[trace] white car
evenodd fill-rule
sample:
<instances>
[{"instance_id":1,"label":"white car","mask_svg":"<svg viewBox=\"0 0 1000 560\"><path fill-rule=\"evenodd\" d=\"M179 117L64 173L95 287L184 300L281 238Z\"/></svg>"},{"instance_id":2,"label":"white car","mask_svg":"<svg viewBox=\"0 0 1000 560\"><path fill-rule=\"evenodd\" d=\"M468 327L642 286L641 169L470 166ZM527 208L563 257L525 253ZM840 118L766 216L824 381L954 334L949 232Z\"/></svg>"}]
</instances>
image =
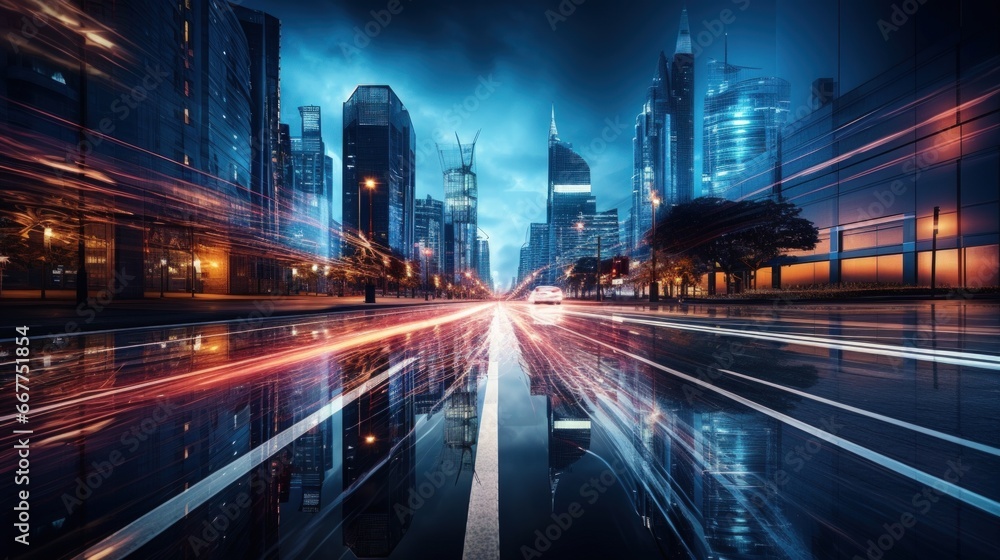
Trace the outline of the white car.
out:
<instances>
[{"instance_id":1,"label":"white car","mask_svg":"<svg viewBox=\"0 0 1000 560\"><path fill-rule=\"evenodd\" d=\"M548 303L561 304L563 299L563 293L560 288L553 286L538 286L528 295L528 302L536 304L541 303Z\"/></svg>"}]
</instances>

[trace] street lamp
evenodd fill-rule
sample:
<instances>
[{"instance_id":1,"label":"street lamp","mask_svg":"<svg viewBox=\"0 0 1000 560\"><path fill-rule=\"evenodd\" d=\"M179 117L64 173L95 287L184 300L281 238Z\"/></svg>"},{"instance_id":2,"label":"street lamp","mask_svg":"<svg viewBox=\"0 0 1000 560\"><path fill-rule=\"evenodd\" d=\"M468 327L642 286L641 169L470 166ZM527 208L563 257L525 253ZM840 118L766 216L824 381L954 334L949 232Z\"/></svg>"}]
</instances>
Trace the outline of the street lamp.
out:
<instances>
[{"instance_id":1,"label":"street lamp","mask_svg":"<svg viewBox=\"0 0 1000 560\"><path fill-rule=\"evenodd\" d=\"M49 262L51 255L51 239L53 232L50 227L45 227L43 231L43 243L45 255L43 262L41 293L41 299L46 299L46 291Z\"/></svg>"},{"instance_id":2,"label":"street lamp","mask_svg":"<svg viewBox=\"0 0 1000 560\"><path fill-rule=\"evenodd\" d=\"M373 194L376 187L375 179L367 178L364 182L364 187L368 190L369 196L369 227L368 236L369 244L373 243ZM375 303L375 286L371 275L369 274L365 288L365 303ZM360 191L359 193L359 231L360 229Z\"/></svg>"},{"instance_id":3,"label":"street lamp","mask_svg":"<svg viewBox=\"0 0 1000 560\"><path fill-rule=\"evenodd\" d=\"M292 282L295 286L296 295L297 294L299 290L297 282L297 275L298 273L297 268L293 267L291 270L292 278Z\"/></svg>"},{"instance_id":4,"label":"street lamp","mask_svg":"<svg viewBox=\"0 0 1000 560\"><path fill-rule=\"evenodd\" d=\"M649 300L652 304L659 301L659 286L656 274L656 226L657 218L656 213L660 200L655 193L650 197L651 208L652 234L650 246L651 248L651 278Z\"/></svg>"},{"instance_id":5,"label":"street lamp","mask_svg":"<svg viewBox=\"0 0 1000 560\"><path fill-rule=\"evenodd\" d=\"M314 281L314 290L316 295L318 296L318 266L317 264L313 264L311 268L312 273L313 271Z\"/></svg>"},{"instance_id":6,"label":"street lamp","mask_svg":"<svg viewBox=\"0 0 1000 560\"><path fill-rule=\"evenodd\" d=\"M933 210L933 225L932 240L931 263L931 292L932 298L936 297L936 262L937 240L939 229L939 214L940 210L939 206L935 206Z\"/></svg>"},{"instance_id":7,"label":"street lamp","mask_svg":"<svg viewBox=\"0 0 1000 560\"><path fill-rule=\"evenodd\" d=\"M160 262L160 296L161 298L165 297L164 286L164 281L165 269L168 261L165 257L161 257Z\"/></svg>"},{"instance_id":8,"label":"street lamp","mask_svg":"<svg viewBox=\"0 0 1000 560\"><path fill-rule=\"evenodd\" d=\"M599 233L597 236L597 259L595 271L596 297L596 301L601 302L601 296L601 236ZM577 222L576 226L578 231L582 232L585 226L583 222Z\"/></svg>"},{"instance_id":9,"label":"street lamp","mask_svg":"<svg viewBox=\"0 0 1000 560\"><path fill-rule=\"evenodd\" d=\"M422 252L424 259L424 273L425 301L429 301L429 259L432 254L432 250L429 248L425 248Z\"/></svg>"}]
</instances>

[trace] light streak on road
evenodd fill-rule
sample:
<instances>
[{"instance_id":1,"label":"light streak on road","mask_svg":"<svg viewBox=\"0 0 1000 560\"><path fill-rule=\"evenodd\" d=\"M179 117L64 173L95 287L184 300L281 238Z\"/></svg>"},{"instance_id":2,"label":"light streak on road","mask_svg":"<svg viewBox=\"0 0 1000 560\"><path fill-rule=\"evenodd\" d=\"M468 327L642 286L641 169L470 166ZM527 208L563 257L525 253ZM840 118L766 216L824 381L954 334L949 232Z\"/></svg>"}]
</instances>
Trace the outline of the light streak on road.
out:
<instances>
[{"instance_id":1,"label":"light streak on road","mask_svg":"<svg viewBox=\"0 0 1000 560\"><path fill-rule=\"evenodd\" d=\"M638 362L667 373L690 384L712 392L745 406L881 466L995 516L1000 516L1000 502L978 493L963 488L957 484L929 474L903 462L807 423L691 375L687 374L568 327L556 323L554 328L627 357ZM763 334L734 331L730 329L697 327L676 323L652 321L617 316L615 322L628 322L717 334L730 334L765 339L774 338L774 333ZM609 318L596 314L567 311L564 313L591 319L606 320ZM847 345L824 342L802 341L801 343L831 348L843 347ZM924 354L898 352L909 359L928 359ZM877 352L873 347L881 345L870 345L865 348L873 353L885 353L885 349ZM979 364L989 364L989 362L977 362L977 368ZM802 337L809 340L817 337ZM558 352L553 347L550 352Z\"/></svg>"},{"instance_id":2,"label":"light streak on road","mask_svg":"<svg viewBox=\"0 0 1000 560\"><path fill-rule=\"evenodd\" d=\"M417 358L410 358L393 366L388 370L365 381L362 385L336 397L318 410L227 465L198 482L184 492L172 498L115 533L92 546L74 558L81 560L96 558L118 559L123 558L136 551L168 527L181 519L191 511L207 502L210 498L287 446L311 429L335 414L362 395L384 383L392 376L414 362Z\"/></svg>"},{"instance_id":3,"label":"light streak on road","mask_svg":"<svg viewBox=\"0 0 1000 560\"><path fill-rule=\"evenodd\" d=\"M772 341L776 340L800 345L856 352L924 361L928 361L995 370L1000 370L1000 356L968 352L961 352L939 349L914 347L903 347L883 344L840 340L801 334L773 332L758 332L722 327L713 327L658 320L643 319L621 315L606 316L590 313L567 311L567 314L599 320L608 320L619 323L628 323L713 334Z\"/></svg>"}]
</instances>

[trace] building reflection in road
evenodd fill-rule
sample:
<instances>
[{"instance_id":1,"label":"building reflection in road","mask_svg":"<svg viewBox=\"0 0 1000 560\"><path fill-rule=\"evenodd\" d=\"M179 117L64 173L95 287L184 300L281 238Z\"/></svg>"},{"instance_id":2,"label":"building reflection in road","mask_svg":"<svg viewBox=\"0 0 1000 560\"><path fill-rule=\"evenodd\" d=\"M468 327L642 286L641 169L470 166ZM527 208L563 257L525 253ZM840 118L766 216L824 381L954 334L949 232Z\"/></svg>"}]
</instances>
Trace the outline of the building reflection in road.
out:
<instances>
[{"instance_id":1,"label":"building reflection in road","mask_svg":"<svg viewBox=\"0 0 1000 560\"><path fill-rule=\"evenodd\" d=\"M780 426L776 420L710 396L666 378L662 372L582 338L567 335L558 328L572 322L562 309L531 309L515 319L515 329L523 360L522 367L529 376L533 394L545 394L550 404L549 471L554 505L560 474L589 451L592 435L610 443L614 457L603 457L608 465L620 460L629 475L619 477L633 503L639 521L653 533L667 557L694 557L775 558L805 554L792 533L777 496L766 488L779 468ZM710 355L715 349L711 340L671 332L668 345L656 327L630 331L609 322L586 334L624 349L644 348L650 359L662 363L670 356ZM795 376L799 385L815 381L815 371L785 365L779 359L768 365L773 376ZM770 394L754 396L779 410L791 404Z\"/></svg>"},{"instance_id":2,"label":"building reflection in road","mask_svg":"<svg viewBox=\"0 0 1000 560\"><path fill-rule=\"evenodd\" d=\"M283 321L264 329L235 324L214 324L165 329L142 329L64 338L40 353L34 390L51 409L34 415L32 487L42 489L32 502L33 558L65 557L76 554L193 487L312 415L344 393L404 362L392 375L255 466L228 479L229 483L178 519L168 519L136 554L144 558L274 558L296 554L297 539L303 534L322 539L342 530L343 543L361 555L387 555L398 545L413 517L393 515L392 505L405 502L414 485L414 433L417 387L437 386L436 395L422 395L423 414L445 414L445 451L458 453L467 466L472 464L478 424L477 393L489 315L481 315L440 327L439 337L397 335L339 351L325 350L367 329L383 329L400 323L396 317L361 316L347 320Z\"/></svg>"}]
</instances>

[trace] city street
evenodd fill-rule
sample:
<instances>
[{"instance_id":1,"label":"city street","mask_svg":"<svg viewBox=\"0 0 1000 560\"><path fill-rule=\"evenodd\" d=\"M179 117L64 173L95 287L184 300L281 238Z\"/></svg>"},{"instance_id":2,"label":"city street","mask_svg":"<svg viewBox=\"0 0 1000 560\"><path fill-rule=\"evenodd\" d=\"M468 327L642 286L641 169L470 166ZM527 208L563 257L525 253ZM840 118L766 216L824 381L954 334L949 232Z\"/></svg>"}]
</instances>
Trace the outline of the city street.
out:
<instances>
[{"instance_id":1,"label":"city street","mask_svg":"<svg viewBox=\"0 0 1000 560\"><path fill-rule=\"evenodd\" d=\"M27 455L29 469L31 543L25 558L345 558L360 557L513 558L994 558L1000 556L1000 427L994 412L1000 394L999 303L942 299L932 302L741 305L649 303L533 305L518 301L445 303L182 324L175 327L134 327L49 337L28 330L29 412L19 419L13 391L2 395L0 458L8 471ZM19 335L12 328L0 335L5 384L13 385ZM4 493L15 496L14 476L3 477Z\"/></svg>"}]
</instances>

